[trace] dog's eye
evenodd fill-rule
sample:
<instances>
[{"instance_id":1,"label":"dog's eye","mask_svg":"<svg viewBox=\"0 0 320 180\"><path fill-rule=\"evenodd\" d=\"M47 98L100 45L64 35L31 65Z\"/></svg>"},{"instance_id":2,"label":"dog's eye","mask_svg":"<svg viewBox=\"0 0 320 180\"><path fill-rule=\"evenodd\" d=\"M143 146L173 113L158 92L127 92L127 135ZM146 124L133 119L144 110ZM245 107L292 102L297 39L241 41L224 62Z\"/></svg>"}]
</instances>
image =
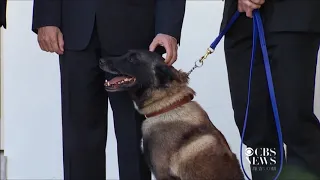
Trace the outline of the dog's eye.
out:
<instances>
[{"instance_id":1,"label":"dog's eye","mask_svg":"<svg viewBox=\"0 0 320 180\"><path fill-rule=\"evenodd\" d=\"M129 56L128 60L130 63L134 63L135 61L136 56L132 54L132 55Z\"/></svg>"}]
</instances>

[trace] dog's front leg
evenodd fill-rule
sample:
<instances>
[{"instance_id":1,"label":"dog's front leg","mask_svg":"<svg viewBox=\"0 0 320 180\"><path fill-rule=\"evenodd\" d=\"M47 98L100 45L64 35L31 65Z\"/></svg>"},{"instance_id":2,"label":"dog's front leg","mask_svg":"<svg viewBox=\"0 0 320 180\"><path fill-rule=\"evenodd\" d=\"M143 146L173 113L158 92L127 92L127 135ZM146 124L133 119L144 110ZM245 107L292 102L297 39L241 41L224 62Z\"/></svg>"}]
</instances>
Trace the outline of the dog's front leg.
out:
<instances>
[{"instance_id":1,"label":"dog's front leg","mask_svg":"<svg viewBox=\"0 0 320 180\"><path fill-rule=\"evenodd\" d=\"M155 162L152 166L154 167L154 174L157 180L180 180L170 175L169 171L169 167L167 161L163 159L161 161L161 158L158 158L154 159L156 163Z\"/></svg>"}]
</instances>

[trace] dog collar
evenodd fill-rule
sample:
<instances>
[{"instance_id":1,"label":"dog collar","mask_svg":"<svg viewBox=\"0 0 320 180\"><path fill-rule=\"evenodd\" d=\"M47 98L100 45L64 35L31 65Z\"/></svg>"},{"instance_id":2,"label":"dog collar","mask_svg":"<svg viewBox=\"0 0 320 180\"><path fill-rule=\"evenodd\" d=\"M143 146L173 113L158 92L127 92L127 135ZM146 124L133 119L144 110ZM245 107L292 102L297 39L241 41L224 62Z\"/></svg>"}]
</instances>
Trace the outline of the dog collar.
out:
<instances>
[{"instance_id":1,"label":"dog collar","mask_svg":"<svg viewBox=\"0 0 320 180\"><path fill-rule=\"evenodd\" d=\"M177 101L169 106L166 107L158 111L148 114L145 115L145 118L148 118L156 116L172 110L189 102L193 100L194 96L193 94L188 94L178 101Z\"/></svg>"}]
</instances>

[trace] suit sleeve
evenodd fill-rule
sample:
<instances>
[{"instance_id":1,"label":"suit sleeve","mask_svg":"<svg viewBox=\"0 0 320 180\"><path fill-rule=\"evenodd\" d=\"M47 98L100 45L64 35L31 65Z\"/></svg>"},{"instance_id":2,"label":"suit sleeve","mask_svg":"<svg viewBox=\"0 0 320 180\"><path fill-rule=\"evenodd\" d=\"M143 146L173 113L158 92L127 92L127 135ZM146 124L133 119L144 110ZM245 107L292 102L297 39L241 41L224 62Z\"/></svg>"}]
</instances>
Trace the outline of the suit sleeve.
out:
<instances>
[{"instance_id":1,"label":"suit sleeve","mask_svg":"<svg viewBox=\"0 0 320 180\"><path fill-rule=\"evenodd\" d=\"M169 35L177 39L178 43L180 43L181 33L182 27L185 11L186 0L156 0L155 25L156 34L161 33Z\"/></svg>"},{"instance_id":2,"label":"suit sleeve","mask_svg":"<svg viewBox=\"0 0 320 180\"><path fill-rule=\"evenodd\" d=\"M0 0L0 27L4 26L2 27L6 28L6 12L7 4L7 0Z\"/></svg>"},{"instance_id":3,"label":"suit sleeve","mask_svg":"<svg viewBox=\"0 0 320 180\"><path fill-rule=\"evenodd\" d=\"M60 28L61 24L61 10L62 0L34 0L33 9L33 10L32 31L36 33L38 32L38 28L46 26L55 26Z\"/></svg>"}]
</instances>

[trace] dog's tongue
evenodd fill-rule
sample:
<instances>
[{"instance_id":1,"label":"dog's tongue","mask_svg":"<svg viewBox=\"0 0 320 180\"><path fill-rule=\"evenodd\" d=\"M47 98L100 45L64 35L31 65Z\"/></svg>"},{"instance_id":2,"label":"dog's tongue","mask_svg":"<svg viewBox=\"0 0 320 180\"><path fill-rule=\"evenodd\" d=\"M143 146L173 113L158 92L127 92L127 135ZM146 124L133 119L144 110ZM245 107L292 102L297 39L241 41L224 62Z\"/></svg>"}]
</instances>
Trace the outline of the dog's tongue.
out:
<instances>
[{"instance_id":1,"label":"dog's tongue","mask_svg":"<svg viewBox=\"0 0 320 180\"><path fill-rule=\"evenodd\" d=\"M118 77L116 77L112 79L109 81L107 81L111 84L114 84L127 78L128 77L120 76Z\"/></svg>"}]
</instances>

